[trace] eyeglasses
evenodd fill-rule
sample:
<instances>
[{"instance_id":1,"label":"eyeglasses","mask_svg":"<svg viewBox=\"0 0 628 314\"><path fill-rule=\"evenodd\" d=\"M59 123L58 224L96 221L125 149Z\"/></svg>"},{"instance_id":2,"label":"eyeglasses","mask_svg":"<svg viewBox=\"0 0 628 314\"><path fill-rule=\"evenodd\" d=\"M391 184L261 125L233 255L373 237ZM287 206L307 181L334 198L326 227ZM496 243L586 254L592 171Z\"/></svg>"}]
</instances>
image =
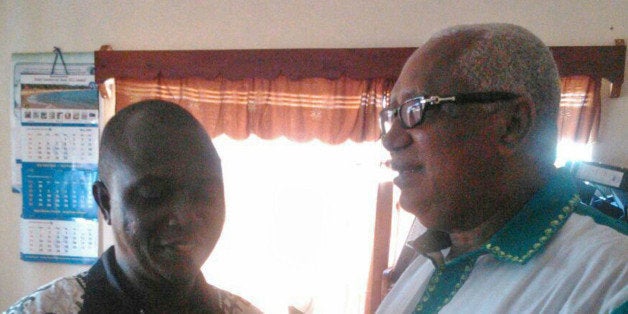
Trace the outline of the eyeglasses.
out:
<instances>
[{"instance_id":1,"label":"eyeglasses","mask_svg":"<svg viewBox=\"0 0 628 314\"><path fill-rule=\"evenodd\" d=\"M389 132L392 126L395 116L399 118L401 125L404 129L410 129L415 127L422 123L425 111L431 108L436 108L445 103L469 104L474 103L489 103L502 100L511 100L519 97L519 95L513 93L496 91L498 92L487 92L465 93L445 97L437 96L429 96L423 95L411 98L403 102L400 106L392 108L385 108L380 113L380 124L382 133L382 137Z\"/></svg>"}]
</instances>

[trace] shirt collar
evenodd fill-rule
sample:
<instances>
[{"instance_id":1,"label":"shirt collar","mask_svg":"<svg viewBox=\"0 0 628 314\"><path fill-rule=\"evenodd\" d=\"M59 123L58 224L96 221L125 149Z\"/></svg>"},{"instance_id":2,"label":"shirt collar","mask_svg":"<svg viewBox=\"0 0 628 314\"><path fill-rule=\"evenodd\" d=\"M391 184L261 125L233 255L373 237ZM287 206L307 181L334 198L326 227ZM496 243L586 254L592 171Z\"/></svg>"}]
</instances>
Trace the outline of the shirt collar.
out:
<instances>
[{"instance_id":1,"label":"shirt collar","mask_svg":"<svg viewBox=\"0 0 628 314\"><path fill-rule=\"evenodd\" d=\"M560 168L550 180L546 186L535 194L531 200L527 202L523 209L518 213L483 246L498 259L524 264L543 249L549 241L564 224L576 205L580 201L575 184L567 168Z\"/></svg>"},{"instance_id":2,"label":"shirt collar","mask_svg":"<svg viewBox=\"0 0 628 314\"><path fill-rule=\"evenodd\" d=\"M141 291L136 290L131 284L116 261L114 247L112 246L102 254L101 259L108 283L115 289L119 296L127 302L133 302L136 307L147 307L146 298L145 294ZM216 309L218 297L217 292L211 285L207 284L202 273L199 271L193 292L189 299L198 304L203 301L202 307L206 309L214 309L208 312L213 313Z\"/></svg>"},{"instance_id":3,"label":"shirt collar","mask_svg":"<svg viewBox=\"0 0 628 314\"><path fill-rule=\"evenodd\" d=\"M536 192L526 204L506 225L493 235L483 247L477 250L460 256L461 259L470 255L476 256L480 253L487 252L493 255L500 260L524 264L543 249L548 242L563 225L574 209L579 200L576 186L567 168L561 168L540 191ZM446 234L439 231L429 230L415 240L409 243L416 251L429 257L431 252L437 252L450 246L451 242Z\"/></svg>"}]
</instances>

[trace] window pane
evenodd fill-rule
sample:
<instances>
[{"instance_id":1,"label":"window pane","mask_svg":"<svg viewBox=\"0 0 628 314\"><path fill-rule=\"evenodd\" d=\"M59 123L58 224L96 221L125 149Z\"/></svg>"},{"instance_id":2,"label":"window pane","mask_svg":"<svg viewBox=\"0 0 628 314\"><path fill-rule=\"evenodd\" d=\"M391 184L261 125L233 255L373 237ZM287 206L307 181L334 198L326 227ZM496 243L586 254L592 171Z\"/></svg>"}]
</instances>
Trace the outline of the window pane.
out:
<instances>
[{"instance_id":1,"label":"window pane","mask_svg":"<svg viewBox=\"0 0 628 314\"><path fill-rule=\"evenodd\" d=\"M268 313L286 313L289 305L304 309L311 308L316 313L362 313L371 258L377 187L383 172L378 165L384 150L379 142L361 143L346 142L340 145L330 145L319 142L295 143L282 138L270 141L253 138L238 142L222 135L213 141L222 159L226 195L227 217L223 234L214 252L202 269L209 283L245 297Z\"/></svg>"}]
</instances>

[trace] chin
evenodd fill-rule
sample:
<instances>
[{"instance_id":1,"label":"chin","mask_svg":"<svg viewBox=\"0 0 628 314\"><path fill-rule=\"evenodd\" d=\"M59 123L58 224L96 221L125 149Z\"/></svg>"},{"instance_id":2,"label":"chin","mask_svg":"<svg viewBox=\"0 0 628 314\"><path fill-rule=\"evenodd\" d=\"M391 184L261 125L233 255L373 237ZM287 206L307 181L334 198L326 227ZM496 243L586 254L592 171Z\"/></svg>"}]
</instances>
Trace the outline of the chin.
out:
<instances>
[{"instance_id":1,"label":"chin","mask_svg":"<svg viewBox=\"0 0 628 314\"><path fill-rule=\"evenodd\" d=\"M163 254L163 252L152 258L152 263L155 269L159 274L159 276L164 278L173 283L181 283L188 282L200 274L200 269L202 265L200 254L182 255L173 254L170 252Z\"/></svg>"},{"instance_id":2,"label":"chin","mask_svg":"<svg viewBox=\"0 0 628 314\"><path fill-rule=\"evenodd\" d=\"M430 205L425 202L420 203L416 200L410 200L406 197L404 198L403 193L399 200L399 203L402 209L416 217L421 224L421 225L428 229L436 230L446 232L451 232L451 223L449 223L447 217L443 215L444 213L434 206Z\"/></svg>"},{"instance_id":3,"label":"chin","mask_svg":"<svg viewBox=\"0 0 628 314\"><path fill-rule=\"evenodd\" d=\"M399 204L402 209L411 214L421 221L422 225L424 220L427 222L424 216L429 216L425 214L429 211L427 206L421 204L425 203L415 197L415 193L410 193L402 191L399 200Z\"/></svg>"},{"instance_id":4,"label":"chin","mask_svg":"<svg viewBox=\"0 0 628 314\"><path fill-rule=\"evenodd\" d=\"M160 276L165 279L169 282L174 285L185 284L192 282L201 274L200 270L200 266L190 263L175 263L177 264L161 265L159 269Z\"/></svg>"}]
</instances>

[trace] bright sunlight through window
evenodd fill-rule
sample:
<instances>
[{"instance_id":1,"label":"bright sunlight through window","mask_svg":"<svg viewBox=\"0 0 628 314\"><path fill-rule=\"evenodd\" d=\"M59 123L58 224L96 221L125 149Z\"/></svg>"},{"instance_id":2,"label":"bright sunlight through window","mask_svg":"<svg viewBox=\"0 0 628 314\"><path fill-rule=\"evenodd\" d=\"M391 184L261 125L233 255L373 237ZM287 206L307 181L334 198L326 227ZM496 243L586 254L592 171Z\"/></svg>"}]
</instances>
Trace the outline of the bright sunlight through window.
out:
<instances>
[{"instance_id":1,"label":"bright sunlight through window","mask_svg":"<svg viewBox=\"0 0 628 314\"><path fill-rule=\"evenodd\" d=\"M379 142L357 144L349 141L340 145L330 145L315 141L304 144L292 142L283 138L270 141L252 137L242 142L221 135L213 141L222 159L226 198L227 216L223 233L216 248L202 269L208 282L246 298L267 313L288 313L288 307L293 306L307 313L363 313L372 248L377 188L383 172L378 163L383 160L384 152Z\"/></svg>"},{"instance_id":2,"label":"bright sunlight through window","mask_svg":"<svg viewBox=\"0 0 628 314\"><path fill-rule=\"evenodd\" d=\"M554 163L556 167L560 167L564 166L567 162L572 161L572 162L579 161L592 161L592 144L590 143L585 144L581 143L576 143L572 141L568 140L560 140L557 146L557 157L555 163Z\"/></svg>"}]
</instances>

